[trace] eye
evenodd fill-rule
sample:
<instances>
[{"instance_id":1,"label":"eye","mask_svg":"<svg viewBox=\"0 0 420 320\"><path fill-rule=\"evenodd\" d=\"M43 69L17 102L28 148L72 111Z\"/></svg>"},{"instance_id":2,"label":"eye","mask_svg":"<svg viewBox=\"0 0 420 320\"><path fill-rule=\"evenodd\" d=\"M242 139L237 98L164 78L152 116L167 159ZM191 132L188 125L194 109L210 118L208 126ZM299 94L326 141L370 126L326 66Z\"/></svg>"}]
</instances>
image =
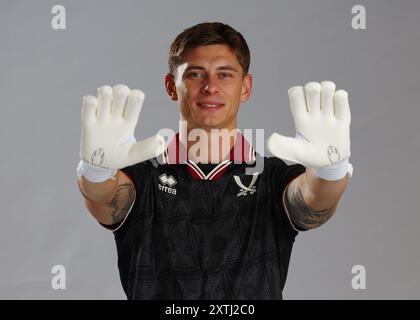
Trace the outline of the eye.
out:
<instances>
[{"instance_id":1,"label":"eye","mask_svg":"<svg viewBox=\"0 0 420 320\"><path fill-rule=\"evenodd\" d=\"M225 78L224 79L232 77L232 74L225 72L224 72L220 74L221 78Z\"/></svg>"},{"instance_id":2,"label":"eye","mask_svg":"<svg viewBox=\"0 0 420 320\"><path fill-rule=\"evenodd\" d=\"M197 72L191 72L188 74L188 78L197 78L201 77L201 74Z\"/></svg>"}]
</instances>

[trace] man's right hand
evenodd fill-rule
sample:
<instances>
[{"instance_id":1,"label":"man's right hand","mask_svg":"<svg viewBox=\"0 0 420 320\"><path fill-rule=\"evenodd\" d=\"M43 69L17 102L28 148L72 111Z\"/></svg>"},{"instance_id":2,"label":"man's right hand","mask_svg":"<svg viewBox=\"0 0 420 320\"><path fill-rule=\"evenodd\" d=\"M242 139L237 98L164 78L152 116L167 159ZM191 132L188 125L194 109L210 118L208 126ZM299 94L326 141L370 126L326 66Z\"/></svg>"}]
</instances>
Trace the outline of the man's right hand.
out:
<instances>
[{"instance_id":1,"label":"man's right hand","mask_svg":"<svg viewBox=\"0 0 420 320\"><path fill-rule=\"evenodd\" d=\"M106 169L120 169L152 158L162 153L165 145L165 141L161 136L157 135L148 138L142 141L136 142L134 135L135 129L145 96L143 92L139 90L130 90L126 85L118 85L113 88L109 86L104 86L98 89L98 97L90 96L85 96L83 101L80 157L86 163Z\"/></svg>"}]
</instances>

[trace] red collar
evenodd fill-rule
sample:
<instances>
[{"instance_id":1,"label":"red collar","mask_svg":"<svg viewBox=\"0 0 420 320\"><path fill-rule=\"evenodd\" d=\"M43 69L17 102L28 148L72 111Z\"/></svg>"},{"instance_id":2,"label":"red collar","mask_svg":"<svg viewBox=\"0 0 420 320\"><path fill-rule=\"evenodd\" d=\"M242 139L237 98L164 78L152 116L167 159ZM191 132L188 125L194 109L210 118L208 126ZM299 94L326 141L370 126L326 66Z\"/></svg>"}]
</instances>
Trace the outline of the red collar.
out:
<instances>
[{"instance_id":1,"label":"red collar","mask_svg":"<svg viewBox=\"0 0 420 320\"><path fill-rule=\"evenodd\" d=\"M238 130L236 141L234 147L230 150L229 159L227 159L218 164L213 170L206 175L193 160L189 159L184 146L179 139L179 134L178 132L168 145L163 155L164 161L167 164L186 164L189 171L193 178L207 180L218 180L232 163L236 164L241 163L252 163L255 159L255 152L253 147Z\"/></svg>"}]
</instances>

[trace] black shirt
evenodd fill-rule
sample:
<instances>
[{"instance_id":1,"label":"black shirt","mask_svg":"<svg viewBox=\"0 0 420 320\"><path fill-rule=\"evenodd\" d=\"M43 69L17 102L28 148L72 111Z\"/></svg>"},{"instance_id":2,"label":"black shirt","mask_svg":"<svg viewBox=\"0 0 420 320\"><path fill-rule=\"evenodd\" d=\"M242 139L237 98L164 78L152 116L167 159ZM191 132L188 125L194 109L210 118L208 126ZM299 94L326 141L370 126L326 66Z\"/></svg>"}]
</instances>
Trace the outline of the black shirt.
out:
<instances>
[{"instance_id":1,"label":"black shirt","mask_svg":"<svg viewBox=\"0 0 420 320\"><path fill-rule=\"evenodd\" d=\"M120 278L128 299L281 299L287 275L291 251L297 232L292 226L283 206L282 196L287 184L306 170L301 164L289 165L276 157L257 158L264 163L264 171L255 175L245 175L245 168L252 166L245 163L229 163L216 180L194 177L188 164L160 164L156 158L122 169L132 180L136 189L136 200L123 224L114 233L117 247ZM206 176L215 165L200 165Z\"/></svg>"}]
</instances>

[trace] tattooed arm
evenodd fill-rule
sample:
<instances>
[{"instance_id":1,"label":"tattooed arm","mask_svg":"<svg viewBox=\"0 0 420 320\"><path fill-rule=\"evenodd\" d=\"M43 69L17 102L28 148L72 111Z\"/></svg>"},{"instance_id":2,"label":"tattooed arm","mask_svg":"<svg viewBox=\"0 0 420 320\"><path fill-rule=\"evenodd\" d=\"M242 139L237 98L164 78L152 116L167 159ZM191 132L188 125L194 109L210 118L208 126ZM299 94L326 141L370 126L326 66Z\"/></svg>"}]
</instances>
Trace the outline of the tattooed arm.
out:
<instances>
[{"instance_id":1,"label":"tattooed arm","mask_svg":"<svg viewBox=\"0 0 420 320\"><path fill-rule=\"evenodd\" d=\"M284 193L283 199L286 209L293 224L301 230L306 230L318 227L326 222L335 212L339 201L348 183L348 178L346 175L343 179L335 181L329 181L322 179L315 175L313 169L306 169L306 172L302 174L291 182L287 187Z\"/></svg>"},{"instance_id":2,"label":"tattooed arm","mask_svg":"<svg viewBox=\"0 0 420 320\"><path fill-rule=\"evenodd\" d=\"M127 215L135 199L135 188L133 183L129 177L120 170L118 170L115 181L110 179L101 183L93 183L85 179L83 176L78 179L78 186L85 200L85 204L90 213L101 223L107 225L112 225L121 222Z\"/></svg>"}]
</instances>

